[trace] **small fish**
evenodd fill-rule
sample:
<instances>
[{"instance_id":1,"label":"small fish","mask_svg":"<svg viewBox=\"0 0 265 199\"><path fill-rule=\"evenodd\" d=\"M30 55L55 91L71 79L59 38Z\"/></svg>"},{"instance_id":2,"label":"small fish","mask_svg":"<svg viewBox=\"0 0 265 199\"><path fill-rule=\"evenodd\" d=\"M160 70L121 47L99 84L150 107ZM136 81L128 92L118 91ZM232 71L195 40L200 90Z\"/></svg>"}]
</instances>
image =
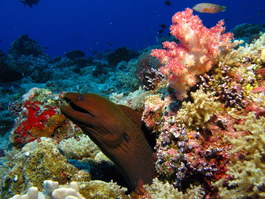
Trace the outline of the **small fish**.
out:
<instances>
[{"instance_id":1,"label":"small fish","mask_svg":"<svg viewBox=\"0 0 265 199\"><path fill-rule=\"evenodd\" d=\"M162 34L165 30L163 29L161 29L157 31L158 34Z\"/></svg>"},{"instance_id":2,"label":"small fish","mask_svg":"<svg viewBox=\"0 0 265 199\"><path fill-rule=\"evenodd\" d=\"M107 42L108 47L109 46L112 46L112 43L111 42Z\"/></svg>"},{"instance_id":3,"label":"small fish","mask_svg":"<svg viewBox=\"0 0 265 199\"><path fill-rule=\"evenodd\" d=\"M194 10L201 13L215 13L222 12L226 11L226 6L222 6L217 4L207 3L198 3L200 4L196 4L193 8L193 10Z\"/></svg>"},{"instance_id":4,"label":"small fish","mask_svg":"<svg viewBox=\"0 0 265 199\"><path fill-rule=\"evenodd\" d=\"M163 3L168 6L172 5L171 1L167 0Z\"/></svg>"},{"instance_id":5,"label":"small fish","mask_svg":"<svg viewBox=\"0 0 265 199\"><path fill-rule=\"evenodd\" d=\"M32 7L32 6L37 4L39 1L40 0L21 0L22 3L24 3L24 5L28 5L31 9Z\"/></svg>"},{"instance_id":6,"label":"small fish","mask_svg":"<svg viewBox=\"0 0 265 199\"><path fill-rule=\"evenodd\" d=\"M168 27L164 24L160 24L159 27L163 29L167 28Z\"/></svg>"}]
</instances>

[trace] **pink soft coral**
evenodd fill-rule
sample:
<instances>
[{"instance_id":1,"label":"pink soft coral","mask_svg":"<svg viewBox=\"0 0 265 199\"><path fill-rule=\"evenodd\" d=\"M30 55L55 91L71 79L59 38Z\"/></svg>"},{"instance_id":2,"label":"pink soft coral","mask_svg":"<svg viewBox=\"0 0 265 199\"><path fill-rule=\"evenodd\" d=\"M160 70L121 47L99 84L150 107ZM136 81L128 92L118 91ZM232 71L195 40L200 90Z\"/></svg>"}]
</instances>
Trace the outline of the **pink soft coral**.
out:
<instances>
[{"instance_id":1,"label":"pink soft coral","mask_svg":"<svg viewBox=\"0 0 265 199\"><path fill-rule=\"evenodd\" d=\"M233 37L232 33L228 33L222 34L225 30L223 20L219 21L216 26L209 29L203 26L202 22L198 16L194 16L192 9L187 8L185 11L176 13L172 18L173 23L170 28L172 36L180 40L179 44L172 42L164 42L162 47L166 49L156 49L152 50L151 55L159 59L164 66L160 69L168 78L171 86L177 90L177 97L182 100L186 95L187 90L196 83L196 76L204 73L210 70L214 62L222 51L230 49L233 45L230 41Z\"/></svg>"}]
</instances>

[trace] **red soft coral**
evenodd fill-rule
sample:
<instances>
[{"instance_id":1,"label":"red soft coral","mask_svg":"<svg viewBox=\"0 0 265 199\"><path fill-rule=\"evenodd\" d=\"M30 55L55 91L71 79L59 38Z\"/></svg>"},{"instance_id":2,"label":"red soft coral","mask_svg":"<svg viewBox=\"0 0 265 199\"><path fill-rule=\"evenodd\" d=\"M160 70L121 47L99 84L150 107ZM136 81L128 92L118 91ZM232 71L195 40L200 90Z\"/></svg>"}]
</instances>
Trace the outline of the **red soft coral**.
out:
<instances>
[{"instance_id":1,"label":"red soft coral","mask_svg":"<svg viewBox=\"0 0 265 199\"><path fill-rule=\"evenodd\" d=\"M180 40L179 44L172 42L163 42L163 49L156 49L152 50L151 55L159 59L164 66L161 68L161 72L165 74L168 78L171 86L177 90L177 97L182 100L186 95L187 90L196 83L196 76L204 73L210 70L214 62L220 53L231 48L232 44L230 41L233 37L232 33L223 33L225 29L223 21L219 21L216 26L209 29L203 26L202 22L198 16L194 16L192 9L187 8L185 11L176 13L172 18L173 23L170 28L172 36Z\"/></svg>"}]
</instances>

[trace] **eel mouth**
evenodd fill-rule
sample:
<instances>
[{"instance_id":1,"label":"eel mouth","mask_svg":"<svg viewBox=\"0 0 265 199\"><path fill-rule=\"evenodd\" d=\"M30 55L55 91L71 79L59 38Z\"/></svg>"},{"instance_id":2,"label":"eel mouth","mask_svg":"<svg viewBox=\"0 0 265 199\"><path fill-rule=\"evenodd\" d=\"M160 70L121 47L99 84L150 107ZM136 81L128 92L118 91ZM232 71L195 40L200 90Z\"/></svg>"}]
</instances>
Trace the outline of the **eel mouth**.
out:
<instances>
[{"instance_id":1,"label":"eel mouth","mask_svg":"<svg viewBox=\"0 0 265 199\"><path fill-rule=\"evenodd\" d=\"M90 115L88 116L96 117L94 114L84 108L83 108L75 103L74 103L72 99L71 101L71 98L65 96L65 97L62 98L67 102L68 106L70 106L72 110L78 112L86 114Z\"/></svg>"}]
</instances>

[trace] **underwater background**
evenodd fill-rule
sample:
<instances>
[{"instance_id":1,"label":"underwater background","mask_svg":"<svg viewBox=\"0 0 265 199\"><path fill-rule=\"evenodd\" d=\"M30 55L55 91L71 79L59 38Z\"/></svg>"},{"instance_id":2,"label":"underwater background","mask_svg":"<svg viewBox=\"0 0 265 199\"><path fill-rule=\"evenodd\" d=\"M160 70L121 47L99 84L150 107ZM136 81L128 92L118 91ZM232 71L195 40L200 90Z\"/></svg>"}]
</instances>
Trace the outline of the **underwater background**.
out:
<instances>
[{"instance_id":1,"label":"underwater background","mask_svg":"<svg viewBox=\"0 0 265 199\"><path fill-rule=\"evenodd\" d=\"M1 49L5 51L10 47L10 43L23 34L27 34L38 42L43 47L48 47L45 52L51 56L63 56L65 52L75 49L83 50L88 56L95 51L113 50L117 48L125 46L137 50L147 46L156 44L156 38L160 29L159 24L165 24L168 28L171 23L171 18L175 12L182 10L188 7L192 8L196 4L202 2L193 0L180 1L171 1L171 5L167 6L163 0L154 0L140 1L142 0L126 1L119 0L111 1L91 1L81 0L77 1L69 0L49 0L41 1L32 8L14 0L4 0L0 2L1 16L0 22L1 30L0 36L1 42ZM228 31L238 24L247 23L264 23L264 2L261 0L255 0L251 2L244 0L236 2L232 0L221 1L216 0L209 2L227 6L227 10L213 15L202 13L197 13L207 27L214 26L219 19L226 19L226 26Z\"/></svg>"},{"instance_id":2,"label":"underwater background","mask_svg":"<svg viewBox=\"0 0 265 199\"><path fill-rule=\"evenodd\" d=\"M65 198L69 196L77 198L205 198L265 198L265 16L265 0L241 1L224 0L208 1L200 11L193 6L204 2L192 0L181 1L171 0L110 0L106 1L68 0L0 0L0 178L0 198ZM103 141L92 133L100 133L102 130L115 138L111 133L115 132L128 148L127 154L129 161L118 152L112 152L111 140ZM94 98L83 93L93 93L97 95L95 106L89 107L85 102L92 102ZM75 117L80 113L95 117L97 121ZM79 93L77 98L67 92Z\"/></svg>"}]
</instances>

